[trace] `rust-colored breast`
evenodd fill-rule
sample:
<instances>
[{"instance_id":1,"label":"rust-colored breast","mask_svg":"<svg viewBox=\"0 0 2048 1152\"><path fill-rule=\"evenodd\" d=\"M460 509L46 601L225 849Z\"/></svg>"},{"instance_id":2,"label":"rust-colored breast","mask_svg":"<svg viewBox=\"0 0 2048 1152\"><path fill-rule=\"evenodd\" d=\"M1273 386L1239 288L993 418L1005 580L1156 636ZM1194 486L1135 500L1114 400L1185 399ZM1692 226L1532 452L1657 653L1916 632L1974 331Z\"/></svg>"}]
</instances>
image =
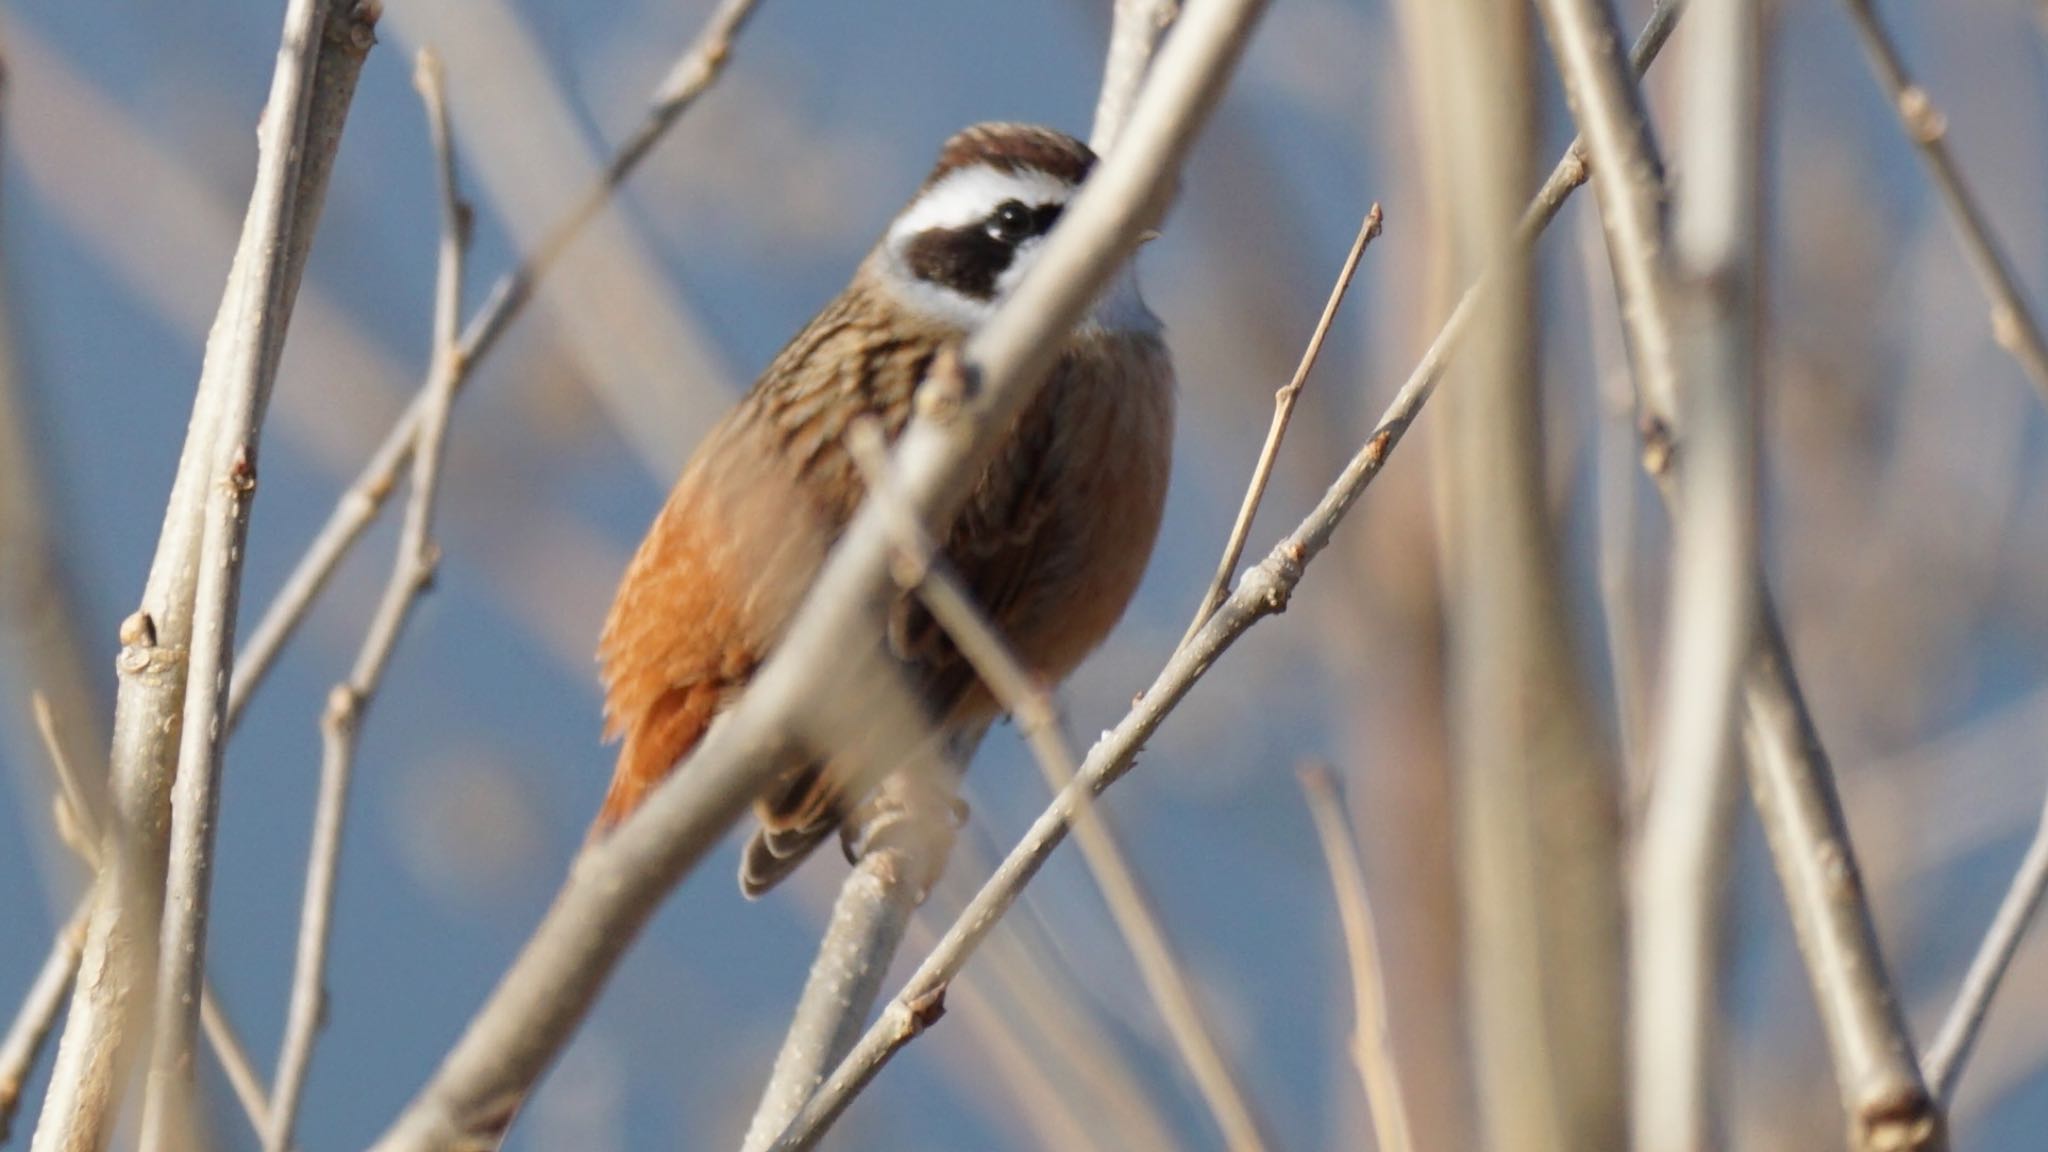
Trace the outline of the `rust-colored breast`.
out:
<instances>
[{"instance_id":1,"label":"rust-colored breast","mask_svg":"<svg viewBox=\"0 0 2048 1152\"><path fill-rule=\"evenodd\" d=\"M623 742L598 827L615 824L698 742L780 636L862 495L858 474L841 445L847 424L861 415L876 417L892 437L907 419L910 393L947 337L938 331L882 333L864 294L849 293L833 303L785 348L739 405L714 428L692 458L626 571L608 616L598 652L606 691L606 736Z\"/></svg>"}]
</instances>

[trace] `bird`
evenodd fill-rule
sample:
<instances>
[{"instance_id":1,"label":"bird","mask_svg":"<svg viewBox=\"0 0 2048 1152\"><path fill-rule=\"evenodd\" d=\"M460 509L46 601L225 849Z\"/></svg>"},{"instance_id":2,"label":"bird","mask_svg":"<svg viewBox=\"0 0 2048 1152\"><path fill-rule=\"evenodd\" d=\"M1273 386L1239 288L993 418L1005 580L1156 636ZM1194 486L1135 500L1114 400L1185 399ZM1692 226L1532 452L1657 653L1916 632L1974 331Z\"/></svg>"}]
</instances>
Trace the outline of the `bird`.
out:
<instances>
[{"instance_id":1,"label":"bird","mask_svg":"<svg viewBox=\"0 0 2048 1152\"><path fill-rule=\"evenodd\" d=\"M915 392L935 364L992 319L1026 274L1097 160L1085 143L1047 126L997 122L969 126L946 141L928 175L857 268L850 281L779 353L695 450L623 575L599 640L606 740L620 743L614 775L591 833L597 839L626 818L737 700L779 641L866 491L847 435L866 420L892 442L907 425ZM1158 537L1171 467L1175 382L1162 324L1146 304L1128 262L1066 338L1043 387L1010 426L939 549L1029 672L1048 685L1057 685L1110 633L1131 601ZM755 803L758 826L742 855L739 886L750 899L767 892L838 828L872 785L825 749L791 765ZM891 603L887 647L934 732L943 737L986 728L1001 706L909 591Z\"/></svg>"}]
</instances>

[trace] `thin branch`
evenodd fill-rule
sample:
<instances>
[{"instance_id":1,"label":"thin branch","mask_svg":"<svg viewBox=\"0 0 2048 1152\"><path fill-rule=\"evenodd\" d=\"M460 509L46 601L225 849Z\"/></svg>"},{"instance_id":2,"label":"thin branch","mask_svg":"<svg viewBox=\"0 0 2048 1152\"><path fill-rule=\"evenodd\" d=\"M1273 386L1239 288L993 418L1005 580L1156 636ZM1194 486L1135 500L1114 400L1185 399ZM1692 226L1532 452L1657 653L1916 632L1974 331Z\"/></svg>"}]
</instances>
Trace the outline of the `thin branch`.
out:
<instances>
[{"instance_id":1,"label":"thin branch","mask_svg":"<svg viewBox=\"0 0 2048 1152\"><path fill-rule=\"evenodd\" d=\"M106 1145L127 1061L132 1008L153 999L157 1005L152 1087L143 1113L144 1148L158 1147L169 1135L174 1100L190 1099L192 1034L201 996L204 917L221 720L257 437L343 124L380 9L374 0L327 4L300 0L289 9L260 138L256 186L208 348L187 436L141 606L123 625L111 770L117 820L110 823L79 982L34 1147L40 1152L95 1152ZM179 846L179 866L166 886L167 826ZM166 821L174 764L181 801ZM166 900L179 910L169 921L161 915ZM150 986L161 956L162 987Z\"/></svg>"},{"instance_id":2,"label":"thin branch","mask_svg":"<svg viewBox=\"0 0 2048 1152\"><path fill-rule=\"evenodd\" d=\"M231 1089L250 1124L252 1132L260 1139L269 1128L270 1094L239 1035L221 1005L218 996L209 981L203 995L200 1008L201 1027Z\"/></svg>"},{"instance_id":3,"label":"thin branch","mask_svg":"<svg viewBox=\"0 0 2048 1152\"><path fill-rule=\"evenodd\" d=\"M856 514L774 655L685 766L667 777L635 814L580 855L551 910L447 1059L379 1144L387 1152L497 1139L530 1089L588 1010L614 965L667 891L694 866L764 788L780 764L809 744L800 723L873 710L874 700L832 689L871 684L888 668L877 614L887 597L889 541L882 512L870 504ZM1218 0L1188 16L1158 58L1119 147L1098 166L1012 297L958 354L945 355L918 393L914 416L895 453L898 489L935 533L950 519L1011 421L1035 393L1063 338L1163 211L1184 157L1233 68L1264 0Z\"/></svg>"},{"instance_id":4,"label":"thin branch","mask_svg":"<svg viewBox=\"0 0 2048 1152\"><path fill-rule=\"evenodd\" d=\"M600 177L517 265L500 276L462 332L453 385L459 393L474 370L530 300L539 282L627 181L675 122L716 82L731 59L736 39L760 0L724 0L657 86L643 120L613 153ZM237 723L248 702L346 555L371 525L395 489L418 440L419 425L425 417L427 390L421 389L341 498L253 630L239 657L229 708L229 729Z\"/></svg>"},{"instance_id":5,"label":"thin branch","mask_svg":"<svg viewBox=\"0 0 2048 1152\"><path fill-rule=\"evenodd\" d=\"M1055 793L1065 789L1075 776L1075 758L1062 732L1053 697L1024 665L887 483L886 452L872 423L850 427L846 442L876 499L893 512L892 523L900 561L895 567L898 584L915 591L1003 709L1014 719ZM1087 865L1135 959L1160 1015L1223 1135L1226 1147L1240 1152L1257 1152L1271 1146L1249 1096L1221 1046L1153 905L1103 813L1088 805L1079 810L1074 830Z\"/></svg>"},{"instance_id":6,"label":"thin branch","mask_svg":"<svg viewBox=\"0 0 2048 1152\"><path fill-rule=\"evenodd\" d=\"M41 1051L53 1031L71 993L83 951L85 933L90 909L82 903L56 935L49 953L12 1025L0 1042L0 1145L7 1143L23 1091Z\"/></svg>"},{"instance_id":7,"label":"thin branch","mask_svg":"<svg viewBox=\"0 0 2048 1152\"><path fill-rule=\"evenodd\" d=\"M1912 81L1898 47L1870 0L1843 0L1862 39L1872 67L1910 141L1918 149L1990 307L1991 332L1998 344L2014 357L2044 400L2048 400L2048 345L2025 297L2024 291L1981 206L1947 144L1947 119L1935 105L1927 91Z\"/></svg>"},{"instance_id":8,"label":"thin branch","mask_svg":"<svg viewBox=\"0 0 2048 1152\"><path fill-rule=\"evenodd\" d=\"M841 888L799 1001L742 1144L742 1152L759 1152L768 1146L826 1074L850 1050L881 991L881 985L917 910L945 867L956 834L957 779L982 735L978 730L950 752L950 763L923 762L899 767L882 782L877 795L849 820L850 841L859 844L859 857Z\"/></svg>"},{"instance_id":9,"label":"thin branch","mask_svg":"<svg viewBox=\"0 0 2048 1152\"><path fill-rule=\"evenodd\" d=\"M1968 970L1959 993L1921 1064L1930 1088L1945 1105L1951 1103L1992 1001L2048 889L2048 806L2044 810L2019 867Z\"/></svg>"},{"instance_id":10,"label":"thin branch","mask_svg":"<svg viewBox=\"0 0 2048 1152\"><path fill-rule=\"evenodd\" d=\"M1334 775L1327 765L1319 762L1303 767L1300 778L1330 870L1349 958L1355 1008L1352 1051L1369 1105L1378 1152L1412 1152L1413 1147L1396 1058L1391 1039L1383 973L1360 851Z\"/></svg>"},{"instance_id":11,"label":"thin branch","mask_svg":"<svg viewBox=\"0 0 2048 1152\"><path fill-rule=\"evenodd\" d=\"M59 837L88 867L97 869L99 860L99 841L105 792L104 778L94 781L80 774L61 737L62 729L49 699L38 690L31 696L31 706L36 725L58 786L58 793L53 815Z\"/></svg>"},{"instance_id":12,"label":"thin branch","mask_svg":"<svg viewBox=\"0 0 2048 1152\"><path fill-rule=\"evenodd\" d=\"M1109 153L1129 114L1160 41L1180 14L1180 0L1115 0L1104 74L1090 137L1091 147L1101 156Z\"/></svg>"},{"instance_id":13,"label":"thin branch","mask_svg":"<svg viewBox=\"0 0 2048 1152\"><path fill-rule=\"evenodd\" d=\"M1758 644L1745 677L1743 731L1752 794L1777 869L1826 1031L1849 1126L1849 1145L1855 1152L1947 1148L1945 1119L1925 1087L1877 939L1875 927L1828 760L1792 671L1789 652L1766 589L1759 604Z\"/></svg>"},{"instance_id":14,"label":"thin branch","mask_svg":"<svg viewBox=\"0 0 2048 1152\"><path fill-rule=\"evenodd\" d=\"M90 802L96 787L104 791L104 779L80 774L60 743L58 722L49 701L38 692L31 700L47 756L58 778L60 798L55 814L61 837L91 872L100 872L103 826ZM201 1026L252 1128L259 1135L266 1130L269 1108L268 1093L251 1063L209 980L201 998ZM80 945L93 908L90 897L79 901L71 922L78 925ZM64 948L68 926L59 930L52 950ZM62 1010L63 999L56 1000L55 1009Z\"/></svg>"},{"instance_id":15,"label":"thin branch","mask_svg":"<svg viewBox=\"0 0 2048 1152\"><path fill-rule=\"evenodd\" d=\"M1882 956L1829 765L1795 679L1776 613L1759 572L1755 580L1756 629L1743 683L1744 727L1753 795L1762 817L1828 1034L1852 1148L1940 1148L1947 1143L1943 1121L1923 1082ZM1640 95L1611 51L1612 29L1598 0L1548 0L1556 51L1594 159L1596 185L1640 386L1644 461L1676 516L1683 513L1675 464L1682 457L1685 416L1677 390L1674 278L1659 264L1666 240L1662 223L1661 166L1640 111Z\"/></svg>"},{"instance_id":16,"label":"thin branch","mask_svg":"<svg viewBox=\"0 0 2048 1152\"><path fill-rule=\"evenodd\" d=\"M225 746L224 721L248 525L255 493L258 446L300 268L291 266L292 237L313 232L320 199L303 200L299 177L309 150L338 148L340 134L314 137L313 106L323 42L329 37L327 0L294 0L286 13L284 38L259 134L260 162L242 242L209 347L200 396L217 408L211 419L214 446L205 488L192 615L192 636L175 776L150 1065L142 1116L141 1148L153 1152L181 1148L196 1105L194 1050L203 980L219 781Z\"/></svg>"},{"instance_id":17,"label":"thin branch","mask_svg":"<svg viewBox=\"0 0 2048 1152\"><path fill-rule=\"evenodd\" d=\"M1686 451L1665 631L1667 637L1650 796L1636 856L1631 989L1634 1063L1631 1128L1635 1148L1661 1151L1712 1148L1721 1061L1720 995L1726 882L1732 863L1738 783L1734 745L1740 681L1752 639L1759 566L1758 486L1763 166L1765 56L1763 16L1755 0L1729 0L1696 17L1687 63L1686 171L1672 248L1676 256L1674 295L1684 327L1678 334Z\"/></svg>"},{"instance_id":18,"label":"thin branch","mask_svg":"<svg viewBox=\"0 0 2048 1152\"><path fill-rule=\"evenodd\" d=\"M1577 233L1580 267L1584 277L1595 391L1600 400L1595 453L1599 587L1609 672L1615 697L1624 785L1624 815L1631 826L1640 818L1648 792L1650 769L1647 752L1645 687L1650 683L1638 604L1636 543L1640 478L1634 390L1622 344L1611 275L1607 272L1597 218L1581 213Z\"/></svg>"},{"instance_id":19,"label":"thin branch","mask_svg":"<svg viewBox=\"0 0 2048 1152\"><path fill-rule=\"evenodd\" d=\"M1302 388L1320 356L1322 347L1367 247L1379 234L1382 226L1382 208L1375 202L1362 222L1292 378L1275 392L1273 419L1215 573L1181 642L1186 643L1199 629L1225 595L1236 570Z\"/></svg>"},{"instance_id":20,"label":"thin branch","mask_svg":"<svg viewBox=\"0 0 2048 1152\"><path fill-rule=\"evenodd\" d=\"M274 1101L264 1139L267 1152L285 1152L290 1147L313 1046L326 1010L325 972L347 803L362 719L378 689L415 604L431 584L439 556L431 532L449 415L460 364L458 333L469 210L460 195L439 62L428 50L418 53L414 79L425 107L438 175L442 220L435 293L432 360L412 461L411 492L391 573L347 681L333 687L322 722L323 749L321 778L286 1026L274 1079Z\"/></svg>"},{"instance_id":21,"label":"thin branch","mask_svg":"<svg viewBox=\"0 0 2048 1152\"><path fill-rule=\"evenodd\" d=\"M1619 30L1614 26L1611 8L1601 0L1544 0L1539 4L1587 155L1593 162L1593 177L1638 384L1655 411L1668 412L1676 405L1678 370L1674 339L1672 287L1657 241L1665 234L1664 176L1637 85L1619 53Z\"/></svg>"}]
</instances>

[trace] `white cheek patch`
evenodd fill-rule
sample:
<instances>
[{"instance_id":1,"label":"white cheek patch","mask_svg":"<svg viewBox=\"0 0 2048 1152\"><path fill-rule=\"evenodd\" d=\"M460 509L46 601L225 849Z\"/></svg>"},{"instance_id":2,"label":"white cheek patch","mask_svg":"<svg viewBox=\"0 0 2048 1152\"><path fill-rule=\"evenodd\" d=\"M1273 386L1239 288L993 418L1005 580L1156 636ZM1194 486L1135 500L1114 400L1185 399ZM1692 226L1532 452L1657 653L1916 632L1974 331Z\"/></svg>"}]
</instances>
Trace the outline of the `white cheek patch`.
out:
<instances>
[{"instance_id":1,"label":"white cheek patch","mask_svg":"<svg viewBox=\"0 0 2048 1152\"><path fill-rule=\"evenodd\" d=\"M965 332L971 332L979 328L995 311L995 302L974 299L952 290L896 271L882 278L882 284L907 309L918 316L953 326Z\"/></svg>"},{"instance_id":2,"label":"white cheek patch","mask_svg":"<svg viewBox=\"0 0 2048 1152\"><path fill-rule=\"evenodd\" d=\"M887 240L893 247L920 233L936 229L953 229L982 222L1004 201L1016 200L1032 206L1065 202L1074 190L1068 183L1046 173L1030 169L1003 171L984 164L952 172L916 200L891 227Z\"/></svg>"}]
</instances>

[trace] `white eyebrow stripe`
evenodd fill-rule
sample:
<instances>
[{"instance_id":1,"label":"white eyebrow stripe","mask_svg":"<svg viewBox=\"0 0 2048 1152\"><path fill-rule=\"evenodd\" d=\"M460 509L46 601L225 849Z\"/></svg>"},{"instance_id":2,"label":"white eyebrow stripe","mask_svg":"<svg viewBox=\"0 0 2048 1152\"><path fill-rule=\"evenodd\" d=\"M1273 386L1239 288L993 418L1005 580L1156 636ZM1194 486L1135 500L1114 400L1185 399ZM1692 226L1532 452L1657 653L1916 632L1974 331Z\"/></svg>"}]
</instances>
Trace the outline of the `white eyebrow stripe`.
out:
<instances>
[{"instance_id":1,"label":"white eyebrow stripe","mask_svg":"<svg viewBox=\"0 0 2048 1152\"><path fill-rule=\"evenodd\" d=\"M1017 200L1032 206L1067 202L1074 186L1056 177L1030 168L1006 172L983 163L951 173L914 201L889 230L892 242L933 229L952 229L980 222L1004 201Z\"/></svg>"}]
</instances>

